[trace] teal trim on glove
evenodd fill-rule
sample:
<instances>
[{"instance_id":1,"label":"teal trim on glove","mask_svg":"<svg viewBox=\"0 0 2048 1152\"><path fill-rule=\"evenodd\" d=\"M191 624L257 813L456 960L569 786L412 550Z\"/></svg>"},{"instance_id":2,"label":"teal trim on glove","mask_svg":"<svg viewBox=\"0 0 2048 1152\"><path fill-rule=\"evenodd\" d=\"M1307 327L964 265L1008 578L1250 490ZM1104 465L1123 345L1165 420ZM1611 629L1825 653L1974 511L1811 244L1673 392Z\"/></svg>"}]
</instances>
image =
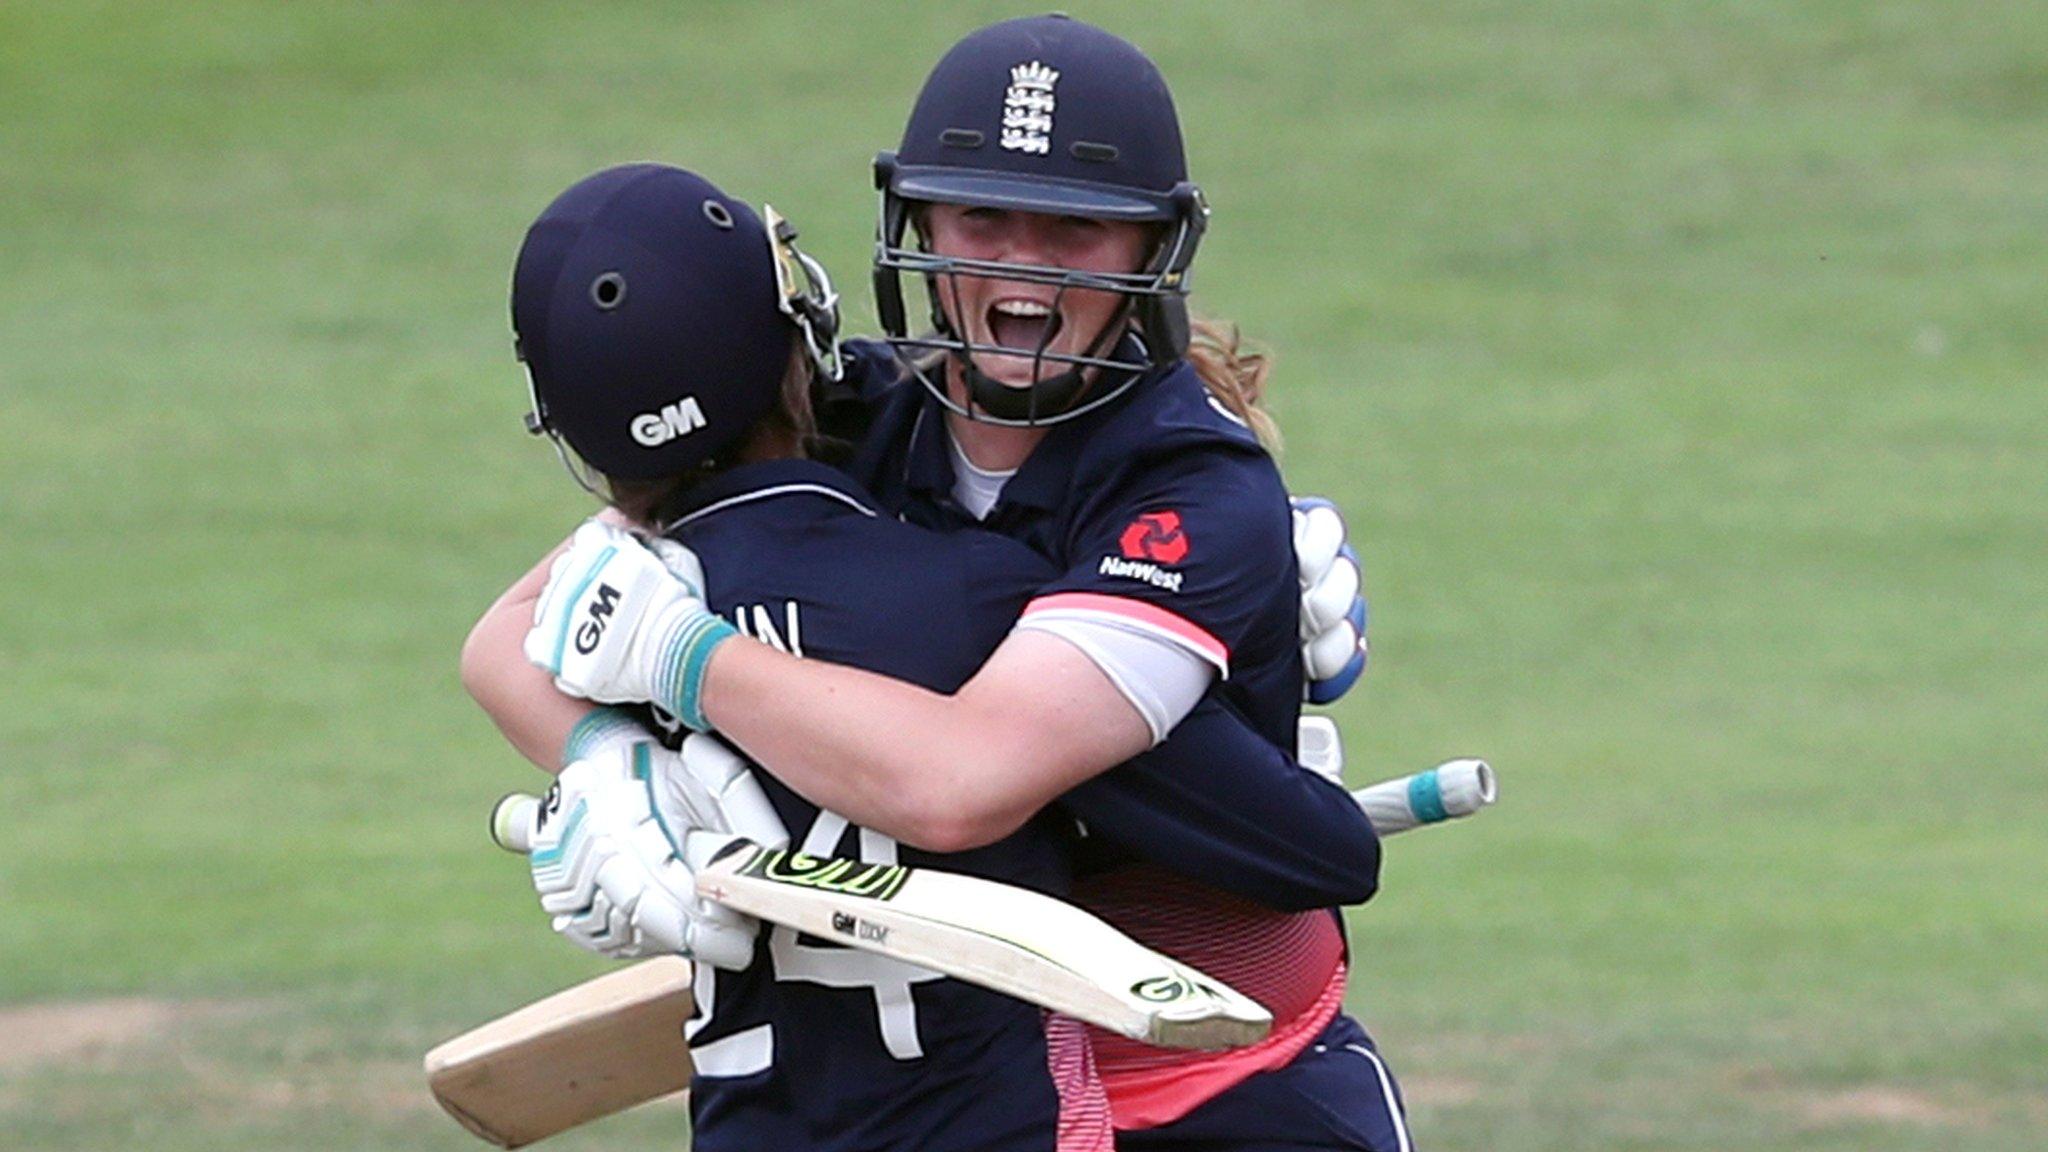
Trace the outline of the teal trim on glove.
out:
<instances>
[{"instance_id":1,"label":"teal trim on glove","mask_svg":"<svg viewBox=\"0 0 2048 1152\"><path fill-rule=\"evenodd\" d=\"M564 766L585 758L613 740L623 738L648 737L647 729L630 713L618 707L599 707L585 714L572 728L565 741L560 763Z\"/></svg>"},{"instance_id":2,"label":"teal trim on glove","mask_svg":"<svg viewBox=\"0 0 2048 1152\"><path fill-rule=\"evenodd\" d=\"M697 732L711 732L712 726L702 711L701 697L703 682L711 655L722 644L738 635L735 627L706 610L683 626L670 648L670 658L656 687L659 702L685 725Z\"/></svg>"}]
</instances>

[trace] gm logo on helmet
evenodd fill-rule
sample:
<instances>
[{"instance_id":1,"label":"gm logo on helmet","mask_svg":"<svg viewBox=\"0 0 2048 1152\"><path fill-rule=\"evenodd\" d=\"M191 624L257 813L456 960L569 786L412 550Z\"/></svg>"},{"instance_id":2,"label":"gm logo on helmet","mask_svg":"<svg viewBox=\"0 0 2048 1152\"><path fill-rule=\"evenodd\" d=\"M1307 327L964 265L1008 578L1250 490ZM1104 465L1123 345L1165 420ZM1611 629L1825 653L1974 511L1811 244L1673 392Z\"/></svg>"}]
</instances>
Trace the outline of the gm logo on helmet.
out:
<instances>
[{"instance_id":1,"label":"gm logo on helmet","mask_svg":"<svg viewBox=\"0 0 2048 1152\"><path fill-rule=\"evenodd\" d=\"M650 448L658 447L707 426L708 422L695 398L686 396L656 412L643 413L634 417L630 426L631 435L637 443Z\"/></svg>"}]
</instances>

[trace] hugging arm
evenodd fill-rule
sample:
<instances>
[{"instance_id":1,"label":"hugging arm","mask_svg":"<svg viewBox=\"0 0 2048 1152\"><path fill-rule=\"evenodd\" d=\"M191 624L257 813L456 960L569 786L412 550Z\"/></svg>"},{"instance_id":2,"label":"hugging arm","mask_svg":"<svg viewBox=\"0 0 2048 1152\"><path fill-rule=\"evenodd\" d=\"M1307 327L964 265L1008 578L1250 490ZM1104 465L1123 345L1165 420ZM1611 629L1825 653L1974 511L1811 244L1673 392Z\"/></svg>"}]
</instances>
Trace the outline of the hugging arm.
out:
<instances>
[{"instance_id":1,"label":"hugging arm","mask_svg":"<svg viewBox=\"0 0 2048 1152\"><path fill-rule=\"evenodd\" d=\"M534 607L547 580L552 561L562 551L558 546L545 556L492 603L469 633L461 653L462 686L492 720L506 740L524 757L550 773L561 768L565 743L575 726L598 707L589 701L571 697L557 690L547 674L520 657L520 644L532 623Z\"/></svg>"},{"instance_id":2,"label":"hugging arm","mask_svg":"<svg viewBox=\"0 0 2048 1152\"><path fill-rule=\"evenodd\" d=\"M1295 759L1256 733L1229 707L1211 695L1177 726L1164 743L1068 792L1058 803L1096 836L1191 879L1283 912L1362 903L1376 892L1380 862L1380 843L1366 814L1342 786L1300 766Z\"/></svg>"},{"instance_id":3,"label":"hugging arm","mask_svg":"<svg viewBox=\"0 0 2048 1152\"><path fill-rule=\"evenodd\" d=\"M620 710L602 707L560 691L549 675L523 658L520 644L533 623L536 606L555 562L570 545L565 539L522 575L488 607L467 635L459 657L462 686L519 754L546 772L555 773L610 734L646 734L639 722ZM598 518L609 523L623 523L623 518L608 510Z\"/></svg>"},{"instance_id":4,"label":"hugging arm","mask_svg":"<svg viewBox=\"0 0 2048 1152\"><path fill-rule=\"evenodd\" d=\"M959 693L945 695L859 669L787 656L764 645L735 641L718 650L705 696L705 713L721 732L805 799L915 847L936 852L960 852L1002 839L1072 786L1144 750L1152 741L1146 723L1087 656L1061 639L1040 633L1013 632Z\"/></svg>"}]
</instances>

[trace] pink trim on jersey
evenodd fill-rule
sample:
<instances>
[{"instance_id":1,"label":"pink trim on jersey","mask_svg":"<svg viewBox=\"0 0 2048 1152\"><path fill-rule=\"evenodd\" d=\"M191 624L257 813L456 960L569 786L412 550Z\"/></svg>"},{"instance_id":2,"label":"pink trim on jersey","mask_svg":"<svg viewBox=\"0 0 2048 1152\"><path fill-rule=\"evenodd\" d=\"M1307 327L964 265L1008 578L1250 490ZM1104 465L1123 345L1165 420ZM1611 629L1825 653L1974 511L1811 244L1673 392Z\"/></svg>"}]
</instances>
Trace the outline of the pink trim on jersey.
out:
<instances>
[{"instance_id":1,"label":"pink trim on jersey","mask_svg":"<svg viewBox=\"0 0 2048 1152\"><path fill-rule=\"evenodd\" d=\"M1095 1065L1092 1047L1084 1025L1071 1018L1048 1013L1044 1015L1048 1070L1059 1097L1055 1152L1114 1152L1114 1134L1108 1097Z\"/></svg>"},{"instance_id":2,"label":"pink trim on jersey","mask_svg":"<svg viewBox=\"0 0 2048 1152\"><path fill-rule=\"evenodd\" d=\"M1198 1055L1184 1062L1154 1067L1102 1073L1116 1130L1150 1129L1177 1121L1255 1074L1284 1067L1299 1055L1333 1020L1343 1005L1347 969L1340 961L1326 987L1311 1008L1279 1028L1257 1045L1222 1053Z\"/></svg>"},{"instance_id":3,"label":"pink trim on jersey","mask_svg":"<svg viewBox=\"0 0 2048 1152\"><path fill-rule=\"evenodd\" d=\"M1103 593L1063 592L1040 597L1028 602L1019 618L1027 618L1038 612L1055 611L1065 614L1100 615L1165 636L1187 647L1216 666L1228 677L1229 648L1210 633L1181 616L1148 602Z\"/></svg>"},{"instance_id":4,"label":"pink trim on jersey","mask_svg":"<svg viewBox=\"0 0 2048 1152\"><path fill-rule=\"evenodd\" d=\"M1283 914L1177 876L1156 865L1141 863L1077 880L1071 899L1146 945L1219 979L1266 1007L1276 1019L1273 1033L1257 1046L1219 1054L1166 1050L1091 1027L1094 1053L1119 1130L1155 1127L1172 1121L1256 1073L1285 1065L1318 1035L1341 1008L1346 952L1338 921L1328 909Z\"/></svg>"}]
</instances>

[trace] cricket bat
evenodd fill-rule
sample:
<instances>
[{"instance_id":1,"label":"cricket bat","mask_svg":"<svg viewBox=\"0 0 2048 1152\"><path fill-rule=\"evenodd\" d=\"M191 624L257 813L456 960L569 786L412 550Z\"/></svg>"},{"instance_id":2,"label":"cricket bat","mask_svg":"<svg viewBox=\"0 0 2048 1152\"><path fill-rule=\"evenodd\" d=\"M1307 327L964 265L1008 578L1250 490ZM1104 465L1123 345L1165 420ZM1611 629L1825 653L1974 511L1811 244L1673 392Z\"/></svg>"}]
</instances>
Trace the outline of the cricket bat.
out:
<instances>
[{"instance_id":1,"label":"cricket bat","mask_svg":"<svg viewBox=\"0 0 2048 1152\"><path fill-rule=\"evenodd\" d=\"M1483 759L1454 759L1427 771L1354 790L1351 795L1366 813L1376 832L1383 837L1433 823L1468 816L1497 801L1498 790L1494 772Z\"/></svg>"},{"instance_id":2,"label":"cricket bat","mask_svg":"<svg viewBox=\"0 0 2048 1152\"><path fill-rule=\"evenodd\" d=\"M682 1029L693 1008L691 963L678 957L664 956L639 962L561 991L438 1045L426 1054L424 1065L434 1099L470 1132L499 1147L514 1149L593 1120L688 1089L692 1068Z\"/></svg>"},{"instance_id":3,"label":"cricket bat","mask_svg":"<svg viewBox=\"0 0 2048 1152\"><path fill-rule=\"evenodd\" d=\"M1009 995L1158 1047L1216 1050L1245 1046L1263 1040L1272 1025L1271 1013L1229 986L1136 942L1091 913L1044 894L994 881L932 869L813 856L737 841L696 873L696 894L738 912L918 966ZM503 847L524 853L529 847L539 800L515 794L501 800L493 816L493 835Z\"/></svg>"},{"instance_id":4,"label":"cricket bat","mask_svg":"<svg viewBox=\"0 0 2048 1152\"><path fill-rule=\"evenodd\" d=\"M501 1148L516 1148L636 1105L687 1090L692 1071L681 1028L691 1011L691 965L677 957L650 959L565 990L448 1041L426 1054L426 1072L435 1098L470 1131ZM1464 760L1354 791L1381 836L1472 813L1498 797L1493 772L1483 761ZM494 837L516 849L522 842L518 811L501 804L493 819ZM844 938L829 922L819 936ZM885 867L853 864L848 871Z\"/></svg>"}]
</instances>

